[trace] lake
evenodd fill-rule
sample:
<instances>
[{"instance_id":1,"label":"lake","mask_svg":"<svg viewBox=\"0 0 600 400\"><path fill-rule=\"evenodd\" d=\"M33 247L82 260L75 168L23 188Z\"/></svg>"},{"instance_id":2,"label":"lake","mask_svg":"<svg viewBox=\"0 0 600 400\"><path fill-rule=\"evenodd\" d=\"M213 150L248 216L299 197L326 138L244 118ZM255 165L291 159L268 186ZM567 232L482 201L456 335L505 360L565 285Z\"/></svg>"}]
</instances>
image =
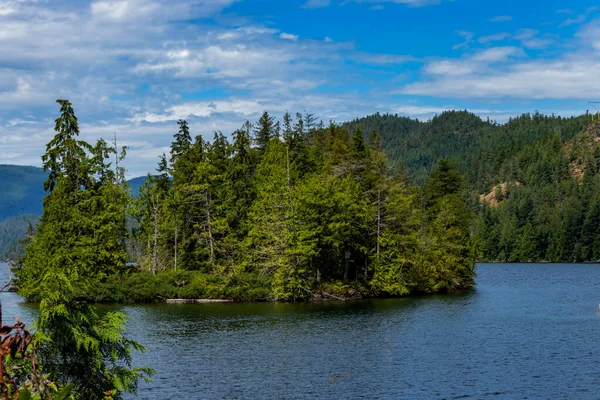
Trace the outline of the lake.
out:
<instances>
[{"instance_id":1,"label":"lake","mask_svg":"<svg viewBox=\"0 0 600 400\"><path fill-rule=\"evenodd\" d=\"M597 313L600 301L600 266L591 264L479 264L476 289L454 295L341 303L333 302L302 304L257 303L243 304L152 305L113 307L129 314L128 335L147 346L148 352L135 357L137 365L151 366L157 371L152 383L141 385L138 398L143 399L351 399L477 399L488 398L533 399L583 399L600 397L600 317ZM17 315L28 323L35 317L35 307L25 305L15 293L1 293L5 323ZM0 281L6 268L0 264Z\"/></svg>"}]
</instances>

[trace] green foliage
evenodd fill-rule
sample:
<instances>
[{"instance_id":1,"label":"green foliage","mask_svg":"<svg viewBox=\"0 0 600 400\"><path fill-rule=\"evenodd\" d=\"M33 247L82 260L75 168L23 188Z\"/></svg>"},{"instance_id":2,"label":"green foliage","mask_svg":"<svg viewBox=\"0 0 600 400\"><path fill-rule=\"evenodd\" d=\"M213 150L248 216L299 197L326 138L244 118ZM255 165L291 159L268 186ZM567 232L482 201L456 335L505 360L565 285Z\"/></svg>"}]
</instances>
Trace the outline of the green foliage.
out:
<instances>
[{"instance_id":1,"label":"green foliage","mask_svg":"<svg viewBox=\"0 0 600 400\"><path fill-rule=\"evenodd\" d=\"M74 400L75 398L72 393L73 389L73 384L68 384L63 387L59 392L55 393L52 397L53 400ZM24 387L19 390L18 395L18 400L41 400L43 399L42 395L38 392L32 394L27 387Z\"/></svg>"},{"instance_id":2,"label":"green foliage","mask_svg":"<svg viewBox=\"0 0 600 400\"><path fill-rule=\"evenodd\" d=\"M525 114L502 125L481 119L465 111L444 112L426 123L392 115L375 115L353 121L347 125L351 131L377 129L381 131L383 146L393 165L405 165L409 175L418 183L426 183L423 195L427 208L431 206L430 198L445 185L441 179L429 174L438 164L454 163L457 171L465 177L464 186L456 192L468 195L470 207L480 215L473 223L474 236L471 240L478 243L479 259L503 261L559 261L566 262L599 260L598 209L600 147L598 146L599 128L597 124L590 124L590 115L567 118L534 114ZM486 205L480 206L480 195L485 196ZM448 176L450 181L461 185L458 180Z\"/></svg>"},{"instance_id":3,"label":"green foliage","mask_svg":"<svg viewBox=\"0 0 600 400\"><path fill-rule=\"evenodd\" d=\"M262 301L271 299L271 293L272 277L264 275L245 273L226 275L207 274L199 271L169 270L160 272L155 275L150 272L143 271L120 276L116 274L89 291L88 296L92 301L100 303L121 303L160 302L166 299L229 299L237 301Z\"/></svg>"},{"instance_id":4,"label":"green foliage","mask_svg":"<svg viewBox=\"0 0 600 400\"><path fill-rule=\"evenodd\" d=\"M56 121L56 134L49 144L43 157L44 169L51 172L44 186L49 192L44 201L44 211L38 227L26 248L21 268L16 271L19 292L30 301L40 301L40 312L36 324L34 339L40 361L51 380L62 385L72 384L78 398L103 399L108 392L116 400L125 392L135 392L138 380L147 377L151 370L131 367L131 351L144 351L142 346L124 337L126 316L121 313L109 313L101 317L84 300L90 291L123 268L126 260L126 209L128 197L121 170L111 168L107 161L116 151L100 139L94 147L75 138L79 133L77 119L69 102L60 99L61 115Z\"/></svg>"},{"instance_id":5,"label":"green foliage","mask_svg":"<svg viewBox=\"0 0 600 400\"><path fill-rule=\"evenodd\" d=\"M139 226L138 266L156 275L156 280L140 273L139 285L125 278L132 286L129 295L115 289L116 302L137 299L153 300L151 296L222 297L244 299L256 297L227 282L245 276L262 276L271 284L270 293L257 292L260 297L281 300L301 300L313 297L322 285L348 284L354 279L353 293L381 295L406 295L415 291L432 292L468 287L473 284L473 259L469 224L471 215L467 208L462 177L450 161L442 161L423 196L401 173L396 180L390 175L382 148L383 138L377 131L370 132L368 142L358 128L351 136L346 128L332 123L326 128L316 124L314 116L297 114L294 122L288 113L283 118L282 135L279 139L280 125L265 112L255 128L248 122L233 134L233 144L217 131L211 144L197 137L195 145L189 145L189 132L181 137L185 121L179 121L180 129L173 143L171 165L161 160L158 177L149 178L136 203ZM195 274L181 280L185 285L174 287L168 276L182 271ZM235 296L226 294L231 287ZM99 299L111 298L101 293Z\"/></svg>"}]
</instances>

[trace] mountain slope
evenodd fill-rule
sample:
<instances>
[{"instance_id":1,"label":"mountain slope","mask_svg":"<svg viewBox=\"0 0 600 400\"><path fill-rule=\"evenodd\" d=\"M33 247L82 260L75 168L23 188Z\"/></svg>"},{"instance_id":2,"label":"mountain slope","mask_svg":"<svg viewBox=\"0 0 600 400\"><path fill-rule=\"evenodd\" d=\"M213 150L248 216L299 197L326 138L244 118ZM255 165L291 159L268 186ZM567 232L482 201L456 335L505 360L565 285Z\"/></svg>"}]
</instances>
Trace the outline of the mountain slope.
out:
<instances>
[{"instance_id":1,"label":"mountain slope","mask_svg":"<svg viewBox=\"0 0 600 400\"><path fill-rule=\"evenodd\" d=\"M46 179L47 174L40 168L27 166L7 165L0 165L0 185L1 189L0 202L0 221L22 214L41 214L42 210L42 199L45 194L43 188L43 183Z\"/></svg>"},{"instance_id":2,"label":"mountain slope","mask_svg":"<svg viewBox=\"0 0 600 400\"><path fill-rule=\"evenodd\" d=\"M45 195L43 188L43 184L48 176L41 168L30 166L8 165L0 165L0 186L1 190L0 199L0 222L19 215L28 214L33 214L38 215L42 213L42 202ZM137 177L128 181L133 196L137 196L139 189L146 179L146 177Z\"/></svg>"},{"instance_id":3,"label":"mountain slope","mask_svg":"<svg viewBox=\"0 0 600 400\"><path fill-rule=\"evenodd\" d=\"M373 129L380 130L384 148L393 166L403 166L415 183L423 183L434 165L441 158L456 159L460 172L464 174L472 190L479 193L487 192L496 184L507 180L515 154L525 147L534 146L536 142L557 133L562 143L570 140L590 122L590 117L585 115L569 118L565 118L535 114L524 114L503 124L483 120L474 114L467 111L447 111L425 122L395 115L376 114L349 122L345 125L353 132L359 126L367 137Z\"/></svg>"},{"instance_id":4,"label":"mountain slope","mask_svg":"<svg viewBox=\"0 0 600 400\"><path fill-rule=\"evenodd\" d=\"M567 118L526 113L501 125L482 120L471 113L450 111L442 114L425 123L411 120L401 117L376 115L353 121L347 125L352 130L360 127L365 133L374 128L380 129L386 151L393 163L404 164L409 175L418 183L423 182L438 159L444 157L453 158L467 181L473 208L480 216L475 222L474 231L480 239L480 259L496 261L554 261L567 262L600 260L600 124L592 123L589 115Z\"/></svg>"}]
</instances>

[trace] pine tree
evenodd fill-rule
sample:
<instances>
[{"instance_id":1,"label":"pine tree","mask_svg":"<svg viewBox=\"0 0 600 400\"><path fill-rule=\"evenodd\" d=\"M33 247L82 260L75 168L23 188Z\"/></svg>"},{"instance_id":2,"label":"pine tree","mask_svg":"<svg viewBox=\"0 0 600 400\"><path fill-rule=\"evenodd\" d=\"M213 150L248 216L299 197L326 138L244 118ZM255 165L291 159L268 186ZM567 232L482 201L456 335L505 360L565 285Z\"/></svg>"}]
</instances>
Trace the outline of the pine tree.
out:
<instances>
[{"instance_id":1,"label":"pine tree","mask_svg":"<svg viewBox=\"0 0 600 400\"><path fill-rule=\"evenodd\" d=\"M258 122L255 132L256 139L255 140L257 145L259 149L263 152L265 151L268 144L276 135L274 117L272 117L265 111L262 115Z\"/></svg>"},{"instance_id":2,"label":"pine tree","mask_svg":"<svg viewBox=\"0 0 600 400\"><path fill-rule=\"evenodd\" d=\"M175 164L188 152L191 147L192 143L192 139L189 131L189 127L186 120L181 120L181 118L178 122L179 129L178 133L174 135L174 140L171 145L171 164Z\"/></svg>"},{"instance_id":3,"label":"pine tree","mask_svg":"<svg viewBox=\"0 0 600 400\"><path fill-rule=\"evenodd\" d=\"M78 134L77 121L70 103L60 99L61 115L56 121L56 135L48 145L43 159L45 169L50 170L50 177L45 186L49 192L44 201L44 210L39 226L26 250L22 268L18 273L20 291L27 299L40 301L40 309L34 341L38 349L39 362L52 380L63 385L73 383L76 394L87 399L104 399L107 392L119 399L124 392L135 392L138 380L151 371L131 367L131 354L133 350L141 351L144 347L123 337L126 317L123 313L108 313L101 317L84 300L89 292L95 289L105 277L123 267L125 256L125 207L126 191L105 160L115 149L107 147L103 140L94 147L73 138Z\"/></svg>"}]
</instances>

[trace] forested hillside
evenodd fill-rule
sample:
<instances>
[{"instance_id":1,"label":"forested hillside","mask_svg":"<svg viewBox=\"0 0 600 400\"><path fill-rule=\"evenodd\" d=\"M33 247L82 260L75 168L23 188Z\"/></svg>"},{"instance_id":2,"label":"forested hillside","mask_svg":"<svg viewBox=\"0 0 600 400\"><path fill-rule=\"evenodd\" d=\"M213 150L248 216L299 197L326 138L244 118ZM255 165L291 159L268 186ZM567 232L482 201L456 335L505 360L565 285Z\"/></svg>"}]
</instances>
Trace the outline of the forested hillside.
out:
<instances>
[{"instance_id":1,"label":"forested hillside","mask_svg":"<svg viewBox=\"0 0 600 400\"><path fill-rule=\"evenodd\" d=\"M379 131L382 137L384 150L392 165L398 168L405 167L414 183L423 183L439 158L451 158L457 161L459 171L466 176L470 189L483 192L496 184L501 177L506 175L516 153L524 148L528 148L557 133L562 143L568 141L581 131L592 120L590 115L566 118L536 114L524 114L519 117L511 119L505 124L498 124L493 121L483 120L476 115L466 111L448 111L434 117L430 121L424 122L391 114L377 114L358 119L345 124L352 133L359 126L363 132L371 132L375 129Z\"/></svg>"},{"instance_id":2,"label":"forested hillside","mask_svg":"<svg viewBox=\"0 0 600 400\"><path fill-rule=\"evenodd\" d=\"M600 137L600 126L594 123L570 140L562 141L559 132L540 136L531 146L515 147L514 153L502 163L496 186L492 188L483 199L485 205L481 209L481 217L477 231L482 241L484 258L491 260L530 261L543 260L573 262L600 260L600 148L598 144Z\"/></svg>"},{"instance_id":3,"label":"forested hillside","mask_svg":"<svg viewBox=\"0 0 600 400\"><path fill-rule=\"evenodd\" d=\"M473 207L481 217L476 223L476 233L481 245L480 258L485 260L512 261L588 261L600 259L600 208L598 168L600 164L599 125L591 124L591 115L568 118L525 114L502 125L482 120L473 114L463 111L442 113L425 123L390 115L374 115L348 124L351 130L360 127L364 130L375 129L381 130L385 150L394 164L405 165L408 173L417 182L422 182L441 156L455 159L459 171L466 177L468 194Z\"/></svg>"}]
</instances>

